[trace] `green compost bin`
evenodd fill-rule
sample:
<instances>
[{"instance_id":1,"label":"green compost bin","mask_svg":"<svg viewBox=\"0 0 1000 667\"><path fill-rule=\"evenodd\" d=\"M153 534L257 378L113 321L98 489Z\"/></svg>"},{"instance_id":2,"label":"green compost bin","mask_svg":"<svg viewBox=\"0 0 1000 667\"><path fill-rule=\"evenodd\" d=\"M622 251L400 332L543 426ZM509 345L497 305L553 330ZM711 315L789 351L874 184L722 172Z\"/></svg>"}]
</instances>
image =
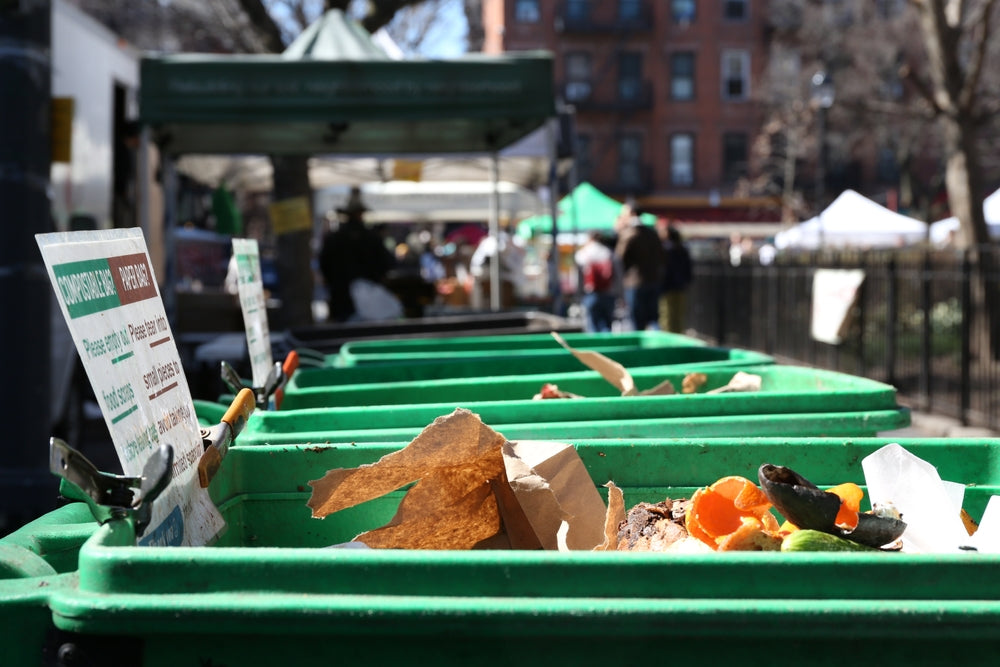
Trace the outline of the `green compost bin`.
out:
<instances>
[{"instance_id":1,"label":"green compost bin","mask_svg":"<svg viewBox=\"0 0 1000 667\"><path fill-rule=\"evenodd\" d=\"M549 332L506 336L472 336L395 340L373 340L349 342L342 346L338 354L330 359L334 365L347 367L374 364L393 363L490 358L508 359L521 357L540 358L567 354ZM622 333L566 333L561 335L568 345L577 349L587 349L607 353L622 350L644 350L668 348L705 346L704 341L680 334L656 331Z\"/></svg>"},{"instance_id":2,"label":"green compost bin","mask_svg":"<svg viewBox=\"0 0 1000 667\"><path fill-rule=\"evenodd\" d=\"M741 369L761 377L760 391L712 394L706 392L726 385L734 377L734 368L704 371L707 381L700 393L651 396L608 396L588 398L544 400L464 400L440 401L428 390L425 403L374 405L361 400L362 405L253 413L237 444L241 445L314 443L348 441L394 441L411 439L435 419L461 407L479 414L483 422L513 439L613 438L630 437L725 437L779 435L872 435L909 425L909 411L897 404L895 388L883 383L838 372L794 366L770 365ZM200 418L209 423L216 421L217 414L196 403ZM675 371L659 376L681 387L685 373ZM372 395L387 396L377 387L371 387Z\"/></svg>"},{"instance_id":3,"label":"green compost bin","mask_svg":"<svg viewBox=\"0 0 1000 667\"><path fill-rule=\"evenodd\" d=\"M895 390L889 385L835 372L800 367L775 365L734 367L724 363L720 366L707 362L701 365L639 367L629 372L638 391L650 390L667 381L676 394L681 394L687 375L703 374L707 383L698 393L685 396L686 402L673 401L669 408L655 414L719 414L734 410L745 412L817 412L817 406L828 405L830 410L895 407ZM595 371L582 370L568 373L550 373L395 382L379 382L302 388L286 391L281 410L388 405L404 406L431 403L453 403L457 405L470 402L503 401L514 403L534 398L545 385L555 385L560 390L581 397L597 399L621 399L621 391ZM761 377L760 392L732 392L708 395L704 392L721 389L740 372ZM626 417L643 404L622 404L621 414ZM747 404L727 407L729 403Z\"/></svg>"},{"instance_id":4,"label":"green compost bin","mask_svg":"<svg viewBox=\"0 0 1000 667\"><path fill-rule=\"evenodd\" d=\"M501 375L519 375L573 372L587 369L578 359L551 341L555 346L551 355L527 357L449 359L375 364L352 367L329 367L317 368L301 367L295 371L285 388L285 395L307 388L387 382L418 381L453 378L480 378ZM773 358L765 354L747 350L704 346L679 346L661 348L600 350L601 353L632 371L640 367L671 365L681 368L711 364L715 366L747 366L773 363Z\"/></svg>"},{"instance_id":5,"label":"green compost bin","mask_svg":"<svg viewBox=\"0 0 1000 667\"><path fill-rule=\"evenodd\" d=\"M71 503L48 513L0 539L0 637L0 665L25 665L56 664L58 645L52 643L52 616L48 606L48 597L55 589L75 585L80 547L99 528L85 503Z\"/></svg>"},{"instance_id":6,"label":"green compost bin","mask_svg":"<svg viewBox=\"0 0 1000 667\"><path fill-rule=\"evenodd\" d=\"M307 482L329 470L374 462L399 444L232 448L210 490L229 527L213 547L136 547L131 523L120 519L103 526L81 547L77 583L47 592L53 626L82 646L132 645L136 665L404 664L432 658L437 665L591 663L666 655L680 664L712 664L716 657L746 665L773 665L784 656L814 664L952 664L956 658L987 664L1000 653L1000 556L976 554L806 553L759 552L694 554L526 551L419 551L322 548L351 540L357 533L383 525L395 512L402 490L317 521L310 517ZM791 467L821 486L863 480L860 459L890 441L884 438L660 439L580 442L575 445L596 486L612 480L624 491L625 505L691 496L693 490L728 475L754 476L763 461ZM991 495L1000 492L997 440L893 440L938 468L942 478L969 483L966 508L977 520Z\"/></svg>"},{"instance_id":7,"label":"green compost bin","mask_svg":"<svg viewBox=\"0 0 1000 667\"><path fill-rule=\"evenodd\" d=\"M468 336L477 335L515 335L536 332L579 332L583 330L580 323L542 311L534 310L515 310L517 311L483 312L465 311L461 314L437 315L426 315L420 318L366 322L327 323L287 329L280 334L289 349L305 349L322 356L336 353L343 344L361 339L388 339Z\"/></svg>"}]
</instances>

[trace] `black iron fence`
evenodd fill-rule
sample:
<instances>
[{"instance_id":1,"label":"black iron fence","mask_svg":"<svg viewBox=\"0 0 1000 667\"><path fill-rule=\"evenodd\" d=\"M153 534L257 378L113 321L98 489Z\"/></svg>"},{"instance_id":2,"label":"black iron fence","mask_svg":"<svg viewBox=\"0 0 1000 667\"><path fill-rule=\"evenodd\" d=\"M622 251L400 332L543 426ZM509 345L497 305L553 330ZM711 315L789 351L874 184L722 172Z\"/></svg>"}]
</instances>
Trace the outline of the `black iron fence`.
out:
<instances>
[{"instance_id":1,"label":"black iron fence","mask_svg":"<svg viewBox=\"0 0 1000 667\"><path fill-rule=\"evenodd\" d=\"M763 351L783 360L837 370L894 384L902 400L915 409L954 417L966 424L1000 429L1000 367L997 337L989 335L990 327L985 305L1000 287L997 271L982 268L998 266L1000 249L992 247L974 251L915 249L848 251L836 250L781 252L765 266L755 254L743 255L738 266L732 266L728 257L699 258L688 298L688 327L715 344ZM864 276L838 345L819 341L812 336L813 284L818 269L860 269Z\"/></svg>"}]
</instances>

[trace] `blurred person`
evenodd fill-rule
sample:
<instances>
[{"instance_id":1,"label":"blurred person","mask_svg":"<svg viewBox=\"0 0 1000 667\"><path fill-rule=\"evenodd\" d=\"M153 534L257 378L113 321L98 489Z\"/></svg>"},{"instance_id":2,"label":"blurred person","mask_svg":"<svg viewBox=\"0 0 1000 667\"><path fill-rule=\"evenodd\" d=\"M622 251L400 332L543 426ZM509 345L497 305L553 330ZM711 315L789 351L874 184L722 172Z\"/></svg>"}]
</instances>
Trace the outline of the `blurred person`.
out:
<instances>
[{"instance_id":1,"label":"blurred person","mask_svg":"<svg viewBox=\"0 0 1000 667\"><path fill-rule=\"evenodd\" d=\"M658 327L659 296L663 278L664 262L663 247L655 228L642 223L640 210L625 205L615 224L618 237L614 253L621 263L623 294L634 329L639 332L649 327Z\"/></svg>"},{"instance_id":2,"label":"blurred person","mask_svg":"<svg viewBox=\"0 0 1000 667\"><path fill-rule=\"evenodd\" d=\"M614 285L614 256L610 248L600 241L600 231L594 230L589 233L587 241L574 253L574 260L582 271L584 294L582 301L586 322L587 332L608 332L612 330L616 300Z\"/></svg>"},{"instance_id":3,"label":"blurred person","mask_svg":"<svg viewBox=\"0 0 1000 667\"><path fill-rule=\"evenodd\" d=\"M772 239L768 239L765 243L760 246L758 250L758 260L761 266L770 266L774 261L777 251Z\"/></svg>"},{"instance_id":4,"label":"blurred person","mask_svg":"<svg viewBox=\"0 0 1000 667\"><path fill-rule=\"evenodd\" d=\"M395 254L397 262L396 266L388 272L384 282L385 286L399 299L403 309L403 317L408 318L423 318L426 307L434 303L437 296L436 290L433 283L426 280L422 275L419 252L407 243L403 242L398 244L395 249Z\"/></svg>"},{"instance_id":5,"label":"blurred person","mask_svg":"<svg viewBox=\"0 0 1000 667\"><path fill-rule=\"evenodd\" d=\"M501 307L512 307L516 301L515 297L523 291L524 274L523 267L526 253L523 239L504 231L499 231L500 281ZM474 281L473 290L473 307L480 307L489 302L491 293L490 282L491 272L490 265L497 252L498 240L491 236L486 236L480 240L469 261L469 271Z\"/></svg>"},{"instance_id":6,"label":"blurred person","mask_svg":"<svg viewBox=\"0 0 1000 667\"><path fill-rule=\"evenodd\" d=\"M692 279L692 263L690 253L684 244L679 230L663 217L657 220L657 227L662 237L665 262L664 274L659 302L659 325L661 330L677 333L683 333L686 307L686 291Z\"/></svg>"},{"instance_id":7,"label":"blurred person","mask_svg":"<svg viewBox=\"0 0 1000 667\"><path fill-rule=\"evenodd\" d=\"M389 271L395 264L395 256L386 248L382 235L364 225L363 216L367 209L362 202L359 188L353 187L344 207L336 209L341 219L337 228L326 233L323 239L319 257L319 265L328 291L329 307L329 318L334 321L343 322L348 320L358 311L352 299L350 288L353 280L365 279L378 284L383 283Z\"/></svg>"}]
</instances>

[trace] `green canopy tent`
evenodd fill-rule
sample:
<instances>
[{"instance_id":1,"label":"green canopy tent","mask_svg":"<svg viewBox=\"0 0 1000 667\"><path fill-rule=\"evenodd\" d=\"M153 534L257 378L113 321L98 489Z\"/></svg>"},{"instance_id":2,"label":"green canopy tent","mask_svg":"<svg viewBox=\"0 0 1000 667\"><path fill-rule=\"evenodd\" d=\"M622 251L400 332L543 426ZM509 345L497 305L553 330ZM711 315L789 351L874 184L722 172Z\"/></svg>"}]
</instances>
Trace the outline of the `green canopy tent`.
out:
<instances>
[{"instance_id":1,"label":"green canopy tent","mask_svg":"<svg viewBox=\"0 0 1000 667\"><path fill-rule=\"evenodd\" d=\"M551 55L545 52L525 52L494 57L475 54L455 59L395 61L330 32L341 28L357 37L357 29L337 10L331 10L282 55L228 55L188 54L144 57L141 64L140 119L167 158L188 154L245 154L371 156L465 154L491 154L495 165L498 152L556 116ZM494 276L492 300L495 309L499 301L499 280ZM498 197L490 227L497 233ZM352 44L350 53L335 50L342 43ZM144 211L144 226L148 230L148 211Z\"/></svg>"},{"instance_id":2,"label":"green canopy tent","mask_svg":"<svg viewBox=\"0 0 1000 667\"><path fill-rule=\"evenodd\" d=\"M614 223L621 211L623 204L605 194L588 182L583 182L560 200L558 206L557 228L560 233L583 232L595 230L613 232ZM530 238L540 234L550 234L552 229L552 215L539 215L522 220L518 225L518 234L523 237ZM645 224L652 224L656 221L654 215L646 213L640 217Z\"/></svg>"}]
</instances>

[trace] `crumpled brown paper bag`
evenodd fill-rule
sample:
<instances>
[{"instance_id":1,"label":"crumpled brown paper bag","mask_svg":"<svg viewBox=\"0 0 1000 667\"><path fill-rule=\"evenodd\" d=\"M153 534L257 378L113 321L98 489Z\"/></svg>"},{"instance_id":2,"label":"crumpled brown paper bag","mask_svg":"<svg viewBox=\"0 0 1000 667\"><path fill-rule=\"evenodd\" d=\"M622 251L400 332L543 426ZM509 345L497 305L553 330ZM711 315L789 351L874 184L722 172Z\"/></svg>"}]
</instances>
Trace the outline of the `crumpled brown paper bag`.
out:
<instances>
[{"instance_id":1,"label":"crumpled brown paper bag","mask_svg":"<svg viewBox=\"0 0 1000 667\"><path fill-rule=\"evenodd\" d=\"M676 389L668 379L649 389L639 391L630 373L619 363L598 352L574 349L555 331L550 333L559 344L577 358L582 364L597 372L607 381L620 391L622 396L651 396L677 394ZM759 391L761 387L761 377L740 371L733 376L728 384L705 393L743 392ZM689 373L683 378L682 393L687 394L696 393L708 380L704 373ZM574 394L562 392L566 397L582 398ZM534 398L546 398L542 394Z\"/></svg>"},{"instance_id":2,"label":"crumpled brown paper bag","mask_svg":"<svg viewBox=\"0 0 1000 667\"><path fill-rule=\"evenodd\" d=\"M323 478L308 482L313 490L308 504L317 519L415 483L404 496L394 517L384 526L358 535L355 540L374 548L435 549L508 548L523 549L558 548L557 532L564 524L567 548L592 549L605 541L605 513L603 501L572 445L556 443L511 443L484 424L475 413L459 408L449 415L438 418L403 449L384 456L380 461L355 468L329 470Z\"/></svg>"},{"instance_id":3,"label":"crumpled brown paper bag","mask_svg":"<svg viewBox=\"0 0 1000 667\"><path fill-rule=\"evenodd\" d=\"M544 549L590 550L604 542L605 505L586 469L572 445L545 441L517 441L504 443L503 450L506 472L509 483L525 515ZM560 528L564 531L564 541L559 540Z\"/></svg>"}]
</instances>

